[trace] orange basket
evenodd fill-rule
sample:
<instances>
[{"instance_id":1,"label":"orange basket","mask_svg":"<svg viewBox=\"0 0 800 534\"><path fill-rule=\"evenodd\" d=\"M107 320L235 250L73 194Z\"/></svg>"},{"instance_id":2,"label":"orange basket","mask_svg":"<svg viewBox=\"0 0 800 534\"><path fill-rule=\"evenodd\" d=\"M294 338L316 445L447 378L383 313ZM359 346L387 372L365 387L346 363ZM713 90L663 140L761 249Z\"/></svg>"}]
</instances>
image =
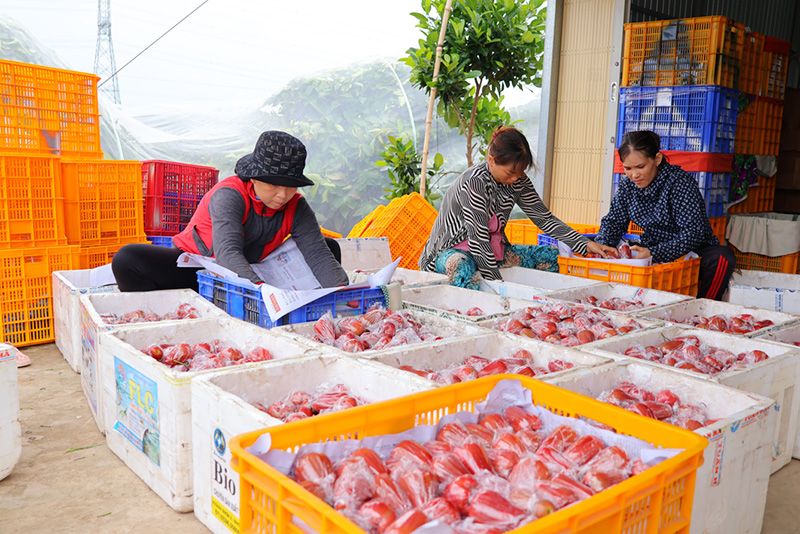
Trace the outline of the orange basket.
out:
<instances>
[{"instance_id":1,"label":"orange basket","mask_svg":"<svg viewBox=\"0 0 800 534\"><path fill-rule=\"evenodd\" d=\"M700 263L700 258L696 258L649 266L641 266L625 265L600 261L584 258L559 256L559 273L600 281L620 283L645 288L654 289L693 296L697 294Z\"/></svg>"},{"instance_id":2,"label":"orange basket","mask_svg":"<svg viewBox=\"0 0 800 534\"><path fill-rule=\"evenodd\" d=\"M0 153L0 248L62 246L67 244L64 223L64 199L59 171L58 158L53 156L25 156L12 153Z\"/></svg>"},{"instance_id":3,"label":"orange basket","mask_svg":"<svg viewBox=\"0 0 800 534\"><path fill-rule=\"evenodd\" d=\"M336 232L335 232L321 228L321 232L324 237L334 238L335 239L344 237L342 235Z\"/></svg>"},{"instance_id":4,"label":"orange basket","mask_svg":"<svg viewBox=\"0 0 800 534\"><path fill-rule=\"evenodd\" d=\"M32 155L37 154L91 157L103 157L100 142L100 126L97 95L97 82L100 78L93 74L70 71L12 61L0 60L0 137L0 150L16 152L21 155Z\"/></svg>"},{"instance_id":5,"label":"orange basket","mask_svg":"<svg viewBox=\"0 0 800 534\"><path fill-rule=\"evenodd\" d=\"M762 68L762 57L764 49L765 35L751 31L745 35L743 48L742 59L740 65L739 90L745 93L758 95L760 90L761 82L763 77Z\"/></svg>"},{"instance_id":6,"label":"orange basket","mask_svg":"<svg viewBox=\"0 0 800 534\"><path fill-rule=\"evenodd\" d=\"M773 211L777 177L769 177L758 175L759 184L756 186L750 186L747 191L748 195L744 200L733 205L728 208L728 214L751 213L760 213Z\"/></svg>"},{"instance_id":7,"label":"orange basket","mask_svg":"<svg viewBox=\"0 0 800 534\"><path fill-rule=\"evenodd\" d=\"M505 229L505 233L510 243L520 245L537 245L538 241L539 229L529 219L508 220Z\"/></svg>"},{"instance_id":8,"label":"orange basket","mask_svg":"<svg viewBox=\"0 0 800 534\"><path fill-rule=\"evenodd\" d=\"M363 232L371 225L375 218L377 218L384 211L386 207L382 205L379 205L371 212L358 223L355 225L347 237L352 238L362 237Z\"/></svg>"},{"instance_id":9,"label":"orange basket","mask_svg":"<svg viewBox=\"0 0 800 534\"><path fill-rule=\"evenodd\" d=\"M734 89L739 89L739 71L745 40L745 26L722 16L711 16L676 20L658 20L625 24L622 87L646 86L718 85Z\"/></svg>"},{"instance_id":10,"label":"orange basket","mask_svg":"<svg viewBox=\"0 0 800 534\"><path fill-rule=\"evenodd\" d=\"M736 259L736 268L739 269L795 274L798 268L798 259L800 252L796 252L788 255L773 257L756 254L742 252L733 246L729 244L735 255Z\"/></svg>"},{"instance_id":11,"label":"orange basket","mask_svg":"<svg viewBox=\"0 0 800 534\"><path fill-rule=\"evenodd\" d=\"M713 233L718 239L721 245L725 243L725 233L727 221L727 217L719 217L715 218L710 218L709 220Z\"/></svg>"},{"instance_id":12,"label":"orange basket","mask_svg":"<svg viewBox=\"0 0 800 534\"><path fill-rule=\"evenodd\" d=\"M760 95L783 100L789 60L789 56L791 51L791 43L783 40L772 37L766 37L763 49L760 86L758 93Z\"/></svg>"},{"instance_id":13,"label":"orange basket","mask_svg":"<svg viewBox=\"0 0 800 534\"><path fill-rule=\"evenodd\" d=\"M117 251L128 243L123 244L87 247L81 247L78 256L78 263L75 269L91 269L111 263L113 256ZM139 241L135 241L135 243L148 243L147 239Z\"/></svg>"},{"instance_id":14,"label":"orange basket","mask_svg":"<svg viewBox=\"0 0 800 534\"><path fill-rule=\"evenodd\" d=\"M640 235L644 233L643 229L634 223L630 221L628 229L628 233L633 234Z\"/></svg>"},{"instance_id":15,"label":"orange basket","mask_svg":"<svg viewBox=\"0 0 800 534\"><path fill-rule=\"evenodd\" d=\"M757 97L737 115L734 152L740 154L777 155L779 150L782 116L783 118L784 105L782 100L766 97Z\"/></svg>"},{"instance_id":16,"label":"orange basket","mask_svg":"<svg viewBox=\"0 0 800 534\"><path fill-rule=\"evenodd\" d=\"M79 246L62 246L60 247L24 248L0 250L0 292L3 297L0 301L0 323L2 327L2 341L18 347L45 343L54 341L53 312L52 272L76 269Z\"/></svg>"},{"instance_id":17,"label":"orange basket","mask_svg":"<svg viewBox=\"0 0 800 534\"><path fill-rule=\"evenodd\" d=\"M661 533L689 533L696 469L701 465L703 452L708 442L701 436L655 420L641 417L614 406L530 378L517 375L495 375L383 402L367 405L236 436L230 442L233 468L240 474L240 534L260 533L281 534L310 532L299 526L301 521L313 531L328 534L365 534L359 527L301 486L246 450L261 436L268 433L272 448L294 452L304 444L398 433L423 424L436 424L442 416L464 410L474 412L476 403L482 401L501 379L519 380L523 387L531 391L534 404L561 415L572 417L584 416L614 427L620 433L630 435L659 446L684 450L676 456L594 496L517 529L512 532L545 534L646 532Z\"/></svg>"}]
</instances>

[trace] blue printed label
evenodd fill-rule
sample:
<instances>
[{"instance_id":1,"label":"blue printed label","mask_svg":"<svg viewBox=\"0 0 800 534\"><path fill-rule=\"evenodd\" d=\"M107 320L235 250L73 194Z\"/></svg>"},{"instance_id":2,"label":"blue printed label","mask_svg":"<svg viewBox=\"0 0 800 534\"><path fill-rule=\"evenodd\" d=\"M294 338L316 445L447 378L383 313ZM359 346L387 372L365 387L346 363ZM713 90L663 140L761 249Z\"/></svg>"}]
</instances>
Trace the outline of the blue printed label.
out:
<instances>
[{"instance_id":1,"label":"blue printed label","mask_svg":"<svg viewBox=\"0 0 800 534\"><path fill-rule=\"evenodd\" d=\"M116 409L116 422L113 428L145 454L155 465L160 465L160 439L158 419L158 399L157 386L155 382L119 359L115 356Z\"/></svg>"}]
</instances>

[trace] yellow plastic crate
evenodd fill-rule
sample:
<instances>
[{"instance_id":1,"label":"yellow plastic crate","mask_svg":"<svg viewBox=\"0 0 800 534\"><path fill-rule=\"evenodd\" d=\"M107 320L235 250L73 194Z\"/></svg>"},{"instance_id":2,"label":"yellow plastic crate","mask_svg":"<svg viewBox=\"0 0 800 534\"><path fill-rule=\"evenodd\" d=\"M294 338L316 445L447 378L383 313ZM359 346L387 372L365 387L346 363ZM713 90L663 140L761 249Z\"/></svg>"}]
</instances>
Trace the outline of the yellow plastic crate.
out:
<instances>
[{"instance_id":1,"label":"yellow plastic crate","mask_svg":"<svg viewBox=\"0 0 800 534\"><path fill-rule=\"evenodd\" d=\"M143 224L144 204L142 194L141 162L135 161L124 161L81 159L62 159L61 172L65 202L66 237L69 243L85 247L147 241Z\"/></svg>"},{"instance_id":2,"label":"yellow plastic crate","mask_svg":"<svg viewBox=\"0 0 800 534\"><path fill-rule=\"evenodd\" d=\"M0 324L2 324L2 341L17 347L45 343L54 341L53 313L52 272L77 269L79 246L61 246L59 247L23 248L0 250Z\"/></svg>"},{"instance_id":3,"label":"yellow plastic crate","mask_svg":"<svg viewBox=\"0 0 800 534\"><path fill-rule=\"evenodd\" d=\"M505 233L510 243L520 245L537 245L538 241L539 229L529 219L521 219L517 220L509 220L505 228Z\"/></svg>"},{"instance_id":4,"label":"yellow plastic crate","mask_svg":"<svg viewBox=\"0 0 800 534\"><path fill-rule=\"evenodd\" d=\"M697 295L700 263L700 257L689 260L679 260L674 262L649 266L640 266L626 265L604 262L586 258L572 258L559 256L559 273L600 281L620 283L645 288L654 289L692 296Z\"/></svg>"},{"instance_id":5,"label":"yellow plastic crate","mask_svg":"<svg viewBox=\"0 0 800 534\"><path fill-rule=\"evenodd\" d=\"M798 259L800 252L781 256L773 257L751 253L746 253L739 250L732 245L729 245L736 257L736 269L763 271L781 273L793 274L797 273L798 267Z\"/></svg>"},{"instance_id":6,"label":"yellow plastic crate","mask_svg":"<svg viewBox=\"0 0 800 534\"><path fill-rule=\"evenodd\" d=\"M398 433L422 424L434 424L444 415L464 410L475 412L475 404L482 400L501 379L517 379L532 393L533 403L560 415L573 417L584 416L614 427L617 431L663 447L685 449L678 455L592 497L512 531L516 533L560 534L665 533L689 533L696 470L703 462L702 454L708 442L702 436L655 420L638 416L620 408L530 378L517 375L495 375L383 402L367 405L236 436L230 442L233 468L240 474L240 534L282 534L308 532L299 528L297 521L302 520L315 532L330 534L365 534L360 528L295 482L245 450L264 434L269 434L272 448L293 451L304 444Z\"/></svg>"},{"instance_id":7,"label":"yellow plastic crate","mask_svg":"<svg viewBox=\"0 0 800 534\"><path fill-rule=\"evenodd\" d=\"M376 217L380 216L386 207L382 205L378 205L374 210L355 225L347 237L352 238L362 237L363 232L372 224Z\"/></svg>"},{"instance_id":8,"label":"yellow plastic crate","mask_svg":"<svg viewBox=\"0 0 800 534\"><path fill-rule=\"evenodd\" d=\"M343 237L342 235L336 232L335 232L321 228L321 232L324 237L334 238L334 239Z\"/></svg>"}]
</instances>

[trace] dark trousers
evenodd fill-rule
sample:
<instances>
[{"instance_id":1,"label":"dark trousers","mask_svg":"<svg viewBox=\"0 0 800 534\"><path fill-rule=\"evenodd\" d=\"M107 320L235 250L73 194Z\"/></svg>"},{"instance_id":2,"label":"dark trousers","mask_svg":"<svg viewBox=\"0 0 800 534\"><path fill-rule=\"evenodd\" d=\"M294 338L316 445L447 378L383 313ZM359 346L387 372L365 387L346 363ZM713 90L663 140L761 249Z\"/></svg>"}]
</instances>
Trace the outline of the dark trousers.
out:
<instances>
[{"instance_id":1,"label":"dark trousers","mask_svg":"<svg viewBox=\"0 0 800 534\"><path fill-rule=\"evenodd\" d=\"M120 291L129 292L188 288L198 292L197 271L201 269L177 267L177 258L184 252L179 249L147 244L128 244L115 253L112 262L112 269ZM341 252L339 244L333 239L325 237L325 241L338 262L341 263Z\"/></svg>"},{"instance_id":2,"label":"dark trousers","mask_svg":"<svg viewBox=\"0 0 800 534\"><path fill-rule=\"evenodd\" d=\"M697 298L705 298L713 300L721 300L727 288L736 263L735 255L729 247L722 245L710 245L694 250L701 257Z\"/></svg>"}]
</instances>

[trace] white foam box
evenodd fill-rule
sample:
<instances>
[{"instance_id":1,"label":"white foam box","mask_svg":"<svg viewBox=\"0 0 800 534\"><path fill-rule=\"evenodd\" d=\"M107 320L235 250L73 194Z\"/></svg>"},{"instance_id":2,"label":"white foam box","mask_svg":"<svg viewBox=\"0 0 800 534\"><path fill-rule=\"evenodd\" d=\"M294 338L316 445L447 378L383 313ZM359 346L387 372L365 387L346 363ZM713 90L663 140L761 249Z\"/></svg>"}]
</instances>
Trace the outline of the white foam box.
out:
<instances>
[{"instance_id":1,"label":"white foam box","mask_svg":"<svg viewBox=\"0 0 800 534\"><path fill-rule=\"evenodd\" d=\"M53 290L53 307L55 343L70 367L77 373L81 372L80 304L79 296L87 294L118 292L117 285L92 286L90 280L91 269L83 270L59 271L52 272Z\"/></svg>"},{"instance_id":2,"label":"white foam box","mask_svg":"<svg viewBox=\"0 0 800 534\"><path fill-rule=\"evenodd\" d=\"M594 398L626 381L653 392L669 389L679 397L682 404L700 405L706 408L709 419L720 419L714 423L695 431L709 440L709 446L705 449L703 464L697 471L690 529L690 534L722 533L760 534L766 502L772 455L772 440L778 420L773 408L775 403L772 399L671 371L637 363L618 362L613 364L587 369L581 369L567 375L546 377L545 381L567 390Z\"/></svg>"},{"instance_id":3,"label":"white foam box","mask_svg":"<svg viewBox=\"0 0 800 534\"><path fill-rule=\"evenodd\" d=\"M426 287L408 288L403 288L401 292L403 308L429 313L448 319L475 324L479 322L502 317L509 315L515 311L531 306L531 301L511 298L449 285L439 285ZM481 308L483 314L479 316L468 316L467 311L473 307Z\"/></svg>"},{"instance_id":4,"label":"white foam box","mask_svg":"<svg viewBox=\"0 0 800 534\"><path fill-rule=\"evenodd\" d=\"M98 347L104 420L108 447L140 478L173 509L180 512L190 512L193 506L191 383L197 377L225 372L231 368L186 372L175 371L140 351L152 343L206 342L216 339L246 352L260 346L268 349L275 359L297 358L312 352L306 347L266 329L232 318L223 318L129 326L100 333ZM247 363L236 369L254 368L266 363Z\"/></svg>"},{"instance_id":5,"label":"white foam box","mask_svg":"<svg viewBox=\"0 0 800 534\"><path fill-rule=\"evenodd\" d=\"M445 275L437 273L403 268L397 267L391 278L391 282L396 282L404 288L444 284L449 285L450 283L449 278ZM365 270L360 269L348 272L351 283L358 283L363 281L370 275L379 271L379 269L373 269Z\"/></svg>"},{"instance_id":6,"label":"white foam box","mask_svg":"<svg viewBox=\"0 0 800 534\"><path fill-rule=\"evenodd\" d=\"M696 315L708 317L715 315L723 315L729 318L742 314L750 314L757 320L771 320L774 324L747 334L754 335L774 328L779 326L796 322L800 322L800 317L786 313L758 308L741 306L725 302L706 299L693 299L663 306L653 310L642 309L633 312L636 316L689 326L682 322ZM745 334L726 334L739 337Z\"/></svg>"},{"instance_id":7,"label":"white foam box","mask_svg":"<svg viewBox=\"0 0 800 534\"><path fill-rule=\"evenodd\" d=\"M644 361L624 356L624 351L637 343L644 345L656 345L679 336L694 335L704 344L728 350L736 354L753 350L763 350L770 358L746 368L726 371L713 375L707 375L652 362L644 362L648 365L702 379L713 381L738 389L770 398L776 401L775 408L779 420L773 440L773 448L771 469L773 473L791 461L800 415L800 391L795 385L800 374L800 351L788 345L700 329L672 325L598 341L580 348L594 354L626 361L640 362Z\"/></svg>"},{"instance_id":8,"label":"white foam box","mask_svg":"<svg viewBox=\"0 0 800 534\"><path fill-rule=\"evenodd\" d=\"M175 311L180 304L189 303L196 309L202 318L222 317L227 315L191 289L178 289L159 291L94 294L81 295L79 299L80 309L81 384L93 417L100 431L105 432L102 412L104 404L101 398L102 392L99 374L98 353L96 349L97 339L100 332L116 329L124 325L106 324L100 314L114 313L119 316L132 311L141 310L162 315ZM200 319L184 319L180 321L196 321Z\"/></svg>"},{"instance_id":9,"label":"white foam box","mask_svg":"<svg viewBox=\"0 0 800 534\"><path fill-rule=\"evenodd\" d=\"M518 267L507 267L500 270L503 281L488 281L482 280L480 283L481 291L498 294L502 296L528 300L538 300L552 291L559 290L595 286L604 283L593 280L550 272Z\"/></svg>"},{"instance_id":10,"label":"white foam box","mask_svg":"<svg viewBox=\"0 0 800 534\"><path fill-rule=\"evenodd\" d=\"M346 271L365 270L378 270L390 264L392 260L388 237L372 237L370 238L339 238L335 240L340 246L342 258L341 264Z\"/></svg>"},{"instance_id":11,"label":"white foam box","mask_svg":"<svg viewBox=\"0 0 800 534\"><path fill-rule=\"evenodd\" d=\"M494 336L496 332L482 326L473 325L458 321L454 321L423 312L411 310L404 310L404 312L423 325L428 325L439 335L446 339L459 338L473 338L479 336ZM272 328L272 330L280 334L285 335L311 348L318 349L328 354L340 356L370 355L385 349L369 350L357 353L347 352L332 346L317 342L311 339L314 334L314 322L306 322ZM412 347L427 346L440 342L434 340L401 346L407 350Z\"/></svg>"},{"instance_id":12,"label":"white foam box","mask_svg":"<svg viewBox=\"0 0 800 534\"><path fill-rule=\"evenodd\" d=\"M729 284L727 299L730 303L749 306L795 314L800 314L800 277L793 274L787 274L748 270L734 271Z\"/></svg>"},{"instance_id":13,"label":"white foam box","mask_svg":"<svg viewBox=\"0 0 800 534\"><path fill-rule=\"evenodd\" d=\"M437 344L431 346L415 348L411 346L380 351L376 351L365 359L393 367L410 366L416 369L438 371L456 366L469 356L476 355L492 360L511 357L513 353L521 349L527 350L532 354L535 366L546 368L550 362L557 359L574 365L575 368L548 374L547 377L571 373L575 369L604 365L614 360L610 358L598 356L572 348L557 346L531 340L510 334L499 333L495 336L488 336L471 339L442 340Z\"/></svg>"},{"instance_id":14,"label":"white foam box","mask_svg":"<svg viewBox=\"0 0 800 534\"><path fill-rule=\"evenodd\" d=\"M609 299L616 297L628 301L639 301L645 306L637 310L623 311L614 311L627 315L646 310L652 310L666 305L693 299L693 297L670 292L636 287L625 284L611 283L601 283L601 285L553 291L542 297L544 301L558 300L574 302L593 296L600 300Z\"/></svg>"},{"instance_id":15,"label":"white foam box","mask_svg":"<svg viewBox=\"0 0 800 534\"><path fill-rule=\"evenodd\" d=\"M11 473L21 454L21 428L19 420L20 413L16 357L17 351L13 346L6 344L0 344L0 481Z\"/></svg>"},{"instance_id":16,"label":"white foam box","mask_svg":"<svg viewBox=\"0 0 800 534\"><path fill-rule=\"evenodd\" d=\"M231 467L231 454L227 444L233 436L284 423L253 407L252 402L261 402L268 406L295 391L313 392L320 385L344 384L356 396L370 402L382 401L431 389L434 384L412 374L350 358L310 356L286 361L267 362L256 368L229 371L197 378L192 384L192 415L194 486L194 513L200 521L216 534L228 534L239 531L239 476Z\"/></svg>"}]
</instances>

